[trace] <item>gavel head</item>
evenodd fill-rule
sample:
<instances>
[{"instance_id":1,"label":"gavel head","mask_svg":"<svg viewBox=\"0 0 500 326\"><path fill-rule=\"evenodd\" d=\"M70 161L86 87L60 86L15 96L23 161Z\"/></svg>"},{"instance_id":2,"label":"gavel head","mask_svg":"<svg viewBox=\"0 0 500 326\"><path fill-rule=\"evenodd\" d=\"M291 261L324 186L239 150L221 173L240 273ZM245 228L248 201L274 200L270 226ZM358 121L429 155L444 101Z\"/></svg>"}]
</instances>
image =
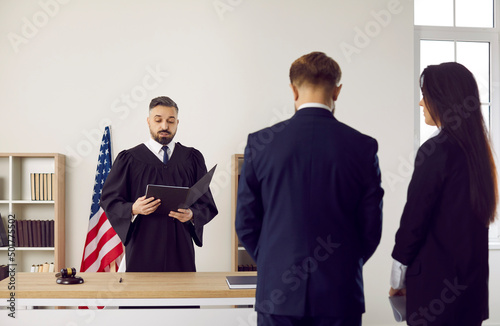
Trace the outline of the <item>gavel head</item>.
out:
<instances>
[{"instance_id":1,"label":"gavel head","mask_svg":"<svg viewBox=\"0 0 500 326\"><path fill-rule=\"evenodd\" d=\"M73 268L65 268L61 269L60 274L60 276L64 278L69 277L74 277L76 274L76 270L73 266Z\"/></svg>"}]
</instances>

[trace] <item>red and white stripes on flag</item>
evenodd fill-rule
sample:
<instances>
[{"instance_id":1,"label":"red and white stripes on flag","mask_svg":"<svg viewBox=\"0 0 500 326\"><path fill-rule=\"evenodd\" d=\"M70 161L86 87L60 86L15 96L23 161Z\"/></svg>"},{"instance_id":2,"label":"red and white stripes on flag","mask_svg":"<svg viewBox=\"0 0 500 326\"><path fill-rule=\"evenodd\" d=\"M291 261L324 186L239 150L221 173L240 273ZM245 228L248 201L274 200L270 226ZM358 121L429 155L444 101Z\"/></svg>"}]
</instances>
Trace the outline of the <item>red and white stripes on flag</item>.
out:
<instances>
[{"instance_id":1,"label":"red and white stripes on flag","mask_svg":"<svg viewBox=\"0 0 500 326\"><path fill-rule=\"evenodd\" d=\"M80 270L80 272L106 272L110 271L110 266L112 262L116 262L116 265L119 266L124 253L121 241L109 222L104 211L99 205L103 185L111 169L111 153L110 130L108 125L104 131L96 171L89 224Z\"/></svg>"}]
</instances>

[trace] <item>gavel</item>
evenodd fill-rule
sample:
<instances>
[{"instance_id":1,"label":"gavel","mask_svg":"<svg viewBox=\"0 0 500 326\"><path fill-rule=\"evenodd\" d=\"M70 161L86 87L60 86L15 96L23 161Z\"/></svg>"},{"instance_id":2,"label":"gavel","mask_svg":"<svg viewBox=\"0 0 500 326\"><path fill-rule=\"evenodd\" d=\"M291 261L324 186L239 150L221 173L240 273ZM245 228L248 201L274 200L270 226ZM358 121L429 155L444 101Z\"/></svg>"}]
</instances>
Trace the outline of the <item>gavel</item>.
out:
<instances>
[{"instance_id":1,"label":"gavel","mask_svg":"<svg viewBox=\"0 0 500 326\"><path fill-rule=\"evenodd\" d=\"M76 270L73 266L72 268L62 268L59 272L55 274L55 277L64 277L62 278L70 277L74 277L76 274Z\"/></svg>"},{"instance_id":2,"label":"gavel","mask_svg":"<svg viewBox=\"0 0 500 326\"><path fill-rule=\"evenodd\" d=\"M57 277L56 283L59 284L80 284L84 283L84 282L83 278L79 277L76 276L76 269L74 268L64 268L54 275Z\"/></svg>"}]
</instances>

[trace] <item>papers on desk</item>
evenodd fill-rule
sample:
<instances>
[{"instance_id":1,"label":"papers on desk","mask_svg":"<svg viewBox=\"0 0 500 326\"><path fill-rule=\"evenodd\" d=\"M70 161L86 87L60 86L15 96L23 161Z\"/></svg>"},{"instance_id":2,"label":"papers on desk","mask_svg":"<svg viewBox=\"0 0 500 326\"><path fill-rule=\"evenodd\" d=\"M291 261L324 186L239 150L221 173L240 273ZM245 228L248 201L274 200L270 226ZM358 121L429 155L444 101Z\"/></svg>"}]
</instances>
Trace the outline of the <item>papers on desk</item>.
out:
<instances>
[{"instance_id":1,"label":"papers on desk","mask_svg":"<svg viewBox=\"0 0 500 326\"><path fill-rule=\"evenodd\" d=\"M257 276L226 276L226 281L230 289L251 289L256 288L257 280Z\"/></svg>"},{"instance_id":2,"label":"papers on desk","mask_svg":"<svg viewBox=\"0 0 500 326\"><path fill-rule=\"evenodd\" d=\"M393 311L394 317L397 322L401 322L406 320L406 296L389 296L389 301L391 305Z\"/></svg>"}]
</instances>

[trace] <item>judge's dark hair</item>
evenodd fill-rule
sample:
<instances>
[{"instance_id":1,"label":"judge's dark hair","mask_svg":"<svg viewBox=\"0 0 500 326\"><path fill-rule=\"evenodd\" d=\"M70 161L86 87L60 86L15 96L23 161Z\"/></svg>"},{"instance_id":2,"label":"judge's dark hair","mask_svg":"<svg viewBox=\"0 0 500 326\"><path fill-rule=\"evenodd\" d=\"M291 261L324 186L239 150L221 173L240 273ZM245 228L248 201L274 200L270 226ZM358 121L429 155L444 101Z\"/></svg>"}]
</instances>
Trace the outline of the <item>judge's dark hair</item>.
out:
<instances>
[{"instance_id":1,"label":"judge's dark hair","mask_svg":"<svg viewBox=\"0 0 500 326\"><path fill-rule=\"evenodd\" d=\"M425 68L420 77L420 85L426 106L433 120L441 126L443 132L455 139L465 154L467 159L470 184L469 190L471 204L478 218L486 225L494 221L498 198L496 168L491 149L488 133L483 119L477 83L472 73L464 66L455 62L448 62L437 65L432 65Z\"/></svg>"},{"instance_id":2,"label":"judge's dark hair","mask_svg":"<svg viewBox=\"0 0 500 326\"><path fill-rule=\"evenodd\" d=\"M333 89L333 87L337 86L341 78L341 70L337 62L322 52L313 52L308 54L304 55L293 62L290 68L289 75L291 83L299 87L304 83L319 86L325 86Z\"/></svg>"},{"instance_id":3,"label":"judge's dark hair","mask_svg":"<svg viewBox=\"0 0 500 326\"><path fill-rule=\"evenodd\" d=\"M177 115L179 110L177 105L171 98L164 96L159 96L161 97L157 97L151 100L149 107L149 111L155 107L159 105L165 106L168 107L174 107L176 110Z\"/></svg>"}]
</instances>

